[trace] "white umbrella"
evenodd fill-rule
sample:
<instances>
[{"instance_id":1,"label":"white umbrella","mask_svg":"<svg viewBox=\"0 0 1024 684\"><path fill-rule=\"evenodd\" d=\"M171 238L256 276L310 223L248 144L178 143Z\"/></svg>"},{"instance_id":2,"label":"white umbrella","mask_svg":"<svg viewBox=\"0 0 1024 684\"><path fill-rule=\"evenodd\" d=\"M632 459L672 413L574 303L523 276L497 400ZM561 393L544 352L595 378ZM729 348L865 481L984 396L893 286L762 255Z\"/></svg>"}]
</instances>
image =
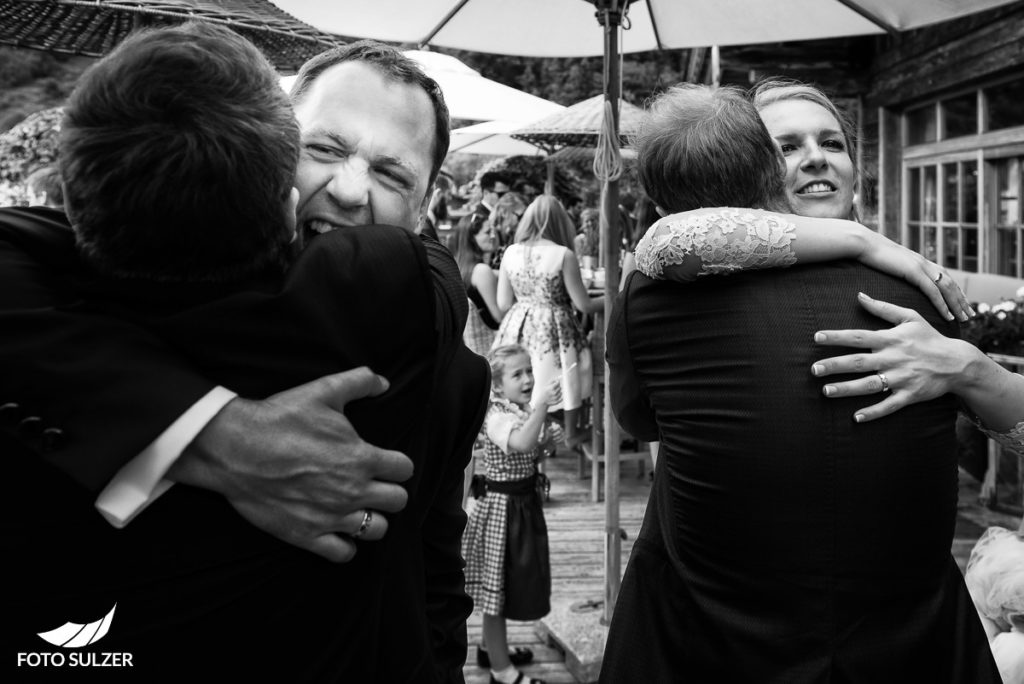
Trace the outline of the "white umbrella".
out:
<instances>
[{"instance_id":1,"label":"white umbrella","mask_svg":"<svg viewBox=\"0 0 1024 684\"><path fill-rule=\"evenodd\" d=\"M726 45L744 45L890 33L907 30L980 12L1016 0L679 0L461 0L273 0L281 8L321 30L344 35L492 53L531 56L604 56L604 86L610 119L606 129L617 135L620 68L619 55L624 52ZM614 420L605 420L606 497L605 620L610 619L620 583L618 511L618 429ZM617 213L618 196L617 179L605 180L601 211L602 251L606 265L605 313L607 318L618 289L618 222L608 220Z\"/></svg>"},{"instance_id":2,"label":"white umbrella","mask_svg":"<svg viewBox=\"0 0 1024 684\"><path fill-rule=\"evenodd\" d=\"M501 54L560 57L602 55L604 47L600 31L594 30L594 0L275 0L276 5L317 28L337 34ZM627 16L631 26L623 38L622 52L718 45L742 45L882 33L912 29L1006 4L1013 0L648 0L631 5ZM595 4L611 4L600 0Z\"/></svg>"},{"instance_id":3,"label":"white umbrella","mask_svg":"<svg viewBox=\"0 0 1024 684\"><path fill-rule=\"evenodd\" d=\"M564 106L516 89L485 77L453 56L425 50L408 50L403 53L417 62L425 72L439 84L452 118L476 121L489 121L500 119L522 125L562 111ZM286 90L290 89L295 76L287 76L282 79L282 85Z\"/></svg>"},{"instance_id":4,"label":"white umbrella","mask_svg":"<svg viewBox=\"0 0 1024 684\"><path fill-rule=\"evenodd\" d=\"M520 121L495 120L480 123L452 130L449 153L463 153L479 155L507 156L520 155L542 155L543 150L527 142L513 138L510 134L524 126Z\"/></svg>"}]
</instances>

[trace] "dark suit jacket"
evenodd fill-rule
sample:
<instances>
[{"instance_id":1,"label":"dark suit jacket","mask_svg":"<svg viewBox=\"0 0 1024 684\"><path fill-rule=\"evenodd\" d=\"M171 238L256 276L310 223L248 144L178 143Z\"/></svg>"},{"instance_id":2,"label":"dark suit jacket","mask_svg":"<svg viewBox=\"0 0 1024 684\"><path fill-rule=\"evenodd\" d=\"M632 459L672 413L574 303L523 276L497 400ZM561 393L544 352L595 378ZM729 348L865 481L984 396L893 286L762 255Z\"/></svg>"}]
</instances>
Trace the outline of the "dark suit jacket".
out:
<instances>
[{"instance_id":1,"label":"dark suit jacket","mask_svg":"<svg viewBox=\"0 0 1024 684\"><path fill-rule=\"evenodd\" d=\"M91 511L92 493L71 480L31 439L8 440L24 473L14 503L42 499L43 519L34 525L9 524L20 557L26 559L18 584L33 590L10 597L18 616L39 631L58 625L77 609L89 621L118 601L118 610L103 649L135 652L136 677L157 667L162 675L202 670L296 681L459 681L466 647L464 622L471 606L463 591L459 543L464 522L461 504L461 475L486 406L487 365L459 342L466 297L450 255L434 242L429 262L420 239L398 228L367 227L316 238L294 264L284 285L273 276L230 287L176 286L112 282L73 272L76 289L59 312L42 308L53 320L79 322L84 330L106 326L111 317L149 331L204 375L247 396L264 396L319 376L363 364L387 376L393 386L384 396L350 404L347 413L365 440L410 454L416 467L407 508L395 517L384 542L363 543L354 562L339 566L280 543L247 524L219 496L179 485L121 532L109 527ZM58 530L74 534L72 543L54 545L49 541ZM145 404L123 405L148 420ZM61 582L70 567L77 567L76 582ZM33 245L51 256L61 252L37 241ZM61 237L34 225L47 240ZM86 435L67 435L68 446Z\"/></svg>"},{"instance_id":2,"label":"dark suit jacket","mask_svg":"<svg viewBox=\"0 0 1024 684\"><path fill-rule=\"evenodd\" d=\"M609 322L608 348L614 411L625 429L642 439L662 441L649 507L623 581L609 636L601 678L605 682L662 681L727 682L997 682L986 640L950 551L956 510L957 474L954 433L955 405L951 396L912 406L884 419L864 424L853 423L854 411L879 399L875 396L827 400L810 369L813 361L844 352L812 343L815 330L888 327L856 305L856 291L918 310L947 334L956 334L956 325L940 321L923 295L902 282L850 262L709 278L687 285L653 281L638 273L632 274Z\"/></svg>"}]
</instances>

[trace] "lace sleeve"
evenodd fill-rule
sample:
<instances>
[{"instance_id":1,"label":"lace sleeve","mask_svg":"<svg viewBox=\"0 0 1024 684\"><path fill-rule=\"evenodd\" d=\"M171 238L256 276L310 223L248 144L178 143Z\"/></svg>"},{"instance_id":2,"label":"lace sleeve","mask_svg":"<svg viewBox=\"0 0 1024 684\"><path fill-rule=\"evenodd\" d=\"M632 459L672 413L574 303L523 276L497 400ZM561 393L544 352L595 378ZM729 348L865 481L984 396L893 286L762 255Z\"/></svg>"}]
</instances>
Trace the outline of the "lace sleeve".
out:
<instances>
[{"instance_id":1,"label":"lace sleeve","mask_svg":"<svg viewBox=\"0 0 1024 684\"><path fill-rule=\"evenodd\" d=\"M1020 455L1024 455L1024 421L1018 423L1007 431L999 432L989 429L982 424L980 420L972 414L968 413L966 414L978 428L984 434L1002 446Z\"/></svg>"},{"instance_id":2,"label":"lace sleeve","mask_svg":"<svg viewBox=\"0 0 1024 684\"><path fill-rule=\"evenodd\" d=\"M635 251L636 266L643 274L656 279L666 279L666 266L684 266L671 271L671 279L692 280L703 275L728 274L742 270L787 267L797 262L790 243L795 236L796 225L785 220L782 215L739 209L722 209L710 213L686 212L665 217L654 224L639 242Z\"/></svg>"}]
</instances>

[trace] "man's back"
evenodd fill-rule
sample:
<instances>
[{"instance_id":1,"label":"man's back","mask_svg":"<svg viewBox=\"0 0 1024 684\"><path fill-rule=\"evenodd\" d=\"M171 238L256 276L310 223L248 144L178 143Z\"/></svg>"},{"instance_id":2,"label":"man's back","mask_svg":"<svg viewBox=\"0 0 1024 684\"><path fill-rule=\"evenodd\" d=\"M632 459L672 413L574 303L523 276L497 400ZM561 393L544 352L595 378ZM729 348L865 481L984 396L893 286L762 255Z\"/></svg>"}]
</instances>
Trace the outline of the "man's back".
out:
<instances>
[{"instance_id":1,"label":"man's back","mask_svg":"<svg viewBox=\"0 0 1024 684\"><path fill-rule=\"evenodd\" d=\"M951 398L916 405L878 422L857 425L851 418L864 399L826 400L809 368L829 353L812 342L815 330L882 327L856 307L856 291L917 309L945 330L925 298L901 282L851 262L707 279L688 285L652 281L639 274L632 276L609 327L609 353L617 414L626 429L648 439L661 438L661 452L649 509L623 588L624 602L649 630L635 628L629 636L614 624L603 679L616 682L627 653L648 637L663 656L676 657L676 669L663 661L662 671L719 672L723 681L824 681L827 676L895 681L920 666L944 673L981 658L981 651L965 655L948 630L956 619L974 617L956 608L963 587L949 557L956 503L955 407ZM677 583L648 600L636 577L648 563L670 572ZM893 662L864 657L886 640L907 659ZM942 647L944 656L925 660L926 650Z\"/></svg>"}]
</instances>

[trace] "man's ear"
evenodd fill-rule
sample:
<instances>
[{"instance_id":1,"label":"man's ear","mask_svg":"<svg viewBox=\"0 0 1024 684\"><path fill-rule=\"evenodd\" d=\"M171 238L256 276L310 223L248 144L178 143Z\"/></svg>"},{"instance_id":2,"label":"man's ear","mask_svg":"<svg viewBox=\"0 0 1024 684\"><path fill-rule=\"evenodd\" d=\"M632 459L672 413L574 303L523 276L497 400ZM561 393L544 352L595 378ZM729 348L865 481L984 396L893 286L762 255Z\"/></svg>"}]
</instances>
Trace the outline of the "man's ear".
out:
<instances>
[{"instance_id":1,"label":"man's ear","mask_svg":"<svg viewBox=\"0 0 1024 684\"><path fill-rule=\"evenodd\" d=\"M286 228L291 231L292 236L290 242L294 243L298 237L297 224L297 207L300 195L298 189L293 186L284 204L284 220Z\"/></svg>"}]
</instances>

